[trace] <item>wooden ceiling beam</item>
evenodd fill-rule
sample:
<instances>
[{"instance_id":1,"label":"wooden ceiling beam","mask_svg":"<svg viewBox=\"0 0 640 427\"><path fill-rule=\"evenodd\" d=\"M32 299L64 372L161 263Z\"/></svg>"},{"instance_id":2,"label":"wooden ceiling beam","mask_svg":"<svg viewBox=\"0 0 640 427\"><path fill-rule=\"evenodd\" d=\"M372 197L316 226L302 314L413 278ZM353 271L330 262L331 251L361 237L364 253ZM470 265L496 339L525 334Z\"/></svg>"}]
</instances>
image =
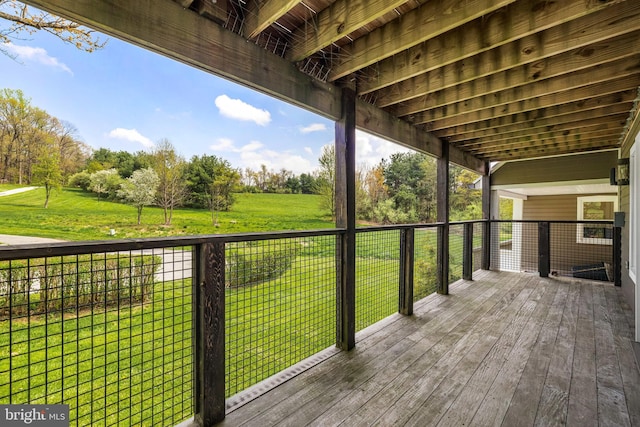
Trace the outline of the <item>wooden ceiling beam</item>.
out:
<instances>
[{"instance_id":1,"label":"wooden ceiling beam","mask_svg":"<svg viewBox=\"0 0 640 427\"><path fill-rule=\"evenodd\" d=\"M337 0L324 10L320 11L314 19L305 23L293 32L291 48L289 54L291 61L299 61L309 56L379 18L398 7L406 3L406 0L371 0L367 1Z\"/></svg>"},{"instance_id":2,"label":"wooden ceiling beam","mask_svg":"<svg viewBox=\"0 0 640 427\"><path fill-rule=\"evenodd\" d=\"M468 111L484 108L485 100L490 100L495 106L499 102L506 103L563 91L573 88L612 79L615 75L622 76L638 73L636 67L640 68L640 56L636 51L630 50L626 44L617 44L612 46L604 45L592 50L593 55L583 56L583 51L575 52L572 56L562 55L525 67L500 73L434 93L430 93L400 104L392 110L399 116L406 116L427 110L435 109L455 103L463 103ZM634 43L640 44L640 33L633 33Z\"/></svg>"},{"instance_id":3,"label":"wooden ceiling beam","mask_svg":"<svg viewBox=\"0 0 640 427\"><path fill-rule=\"evenodd\" d=\"M516 139L509 143L503 143L495 145L490 145L486 144L481 146L467 150L472 153L485 156L491 153L495 153L510 150L546 149L554 147L561 149L572 146L591 144L595 141L609 141L620 137L620 129L615 130L591 131L583 134L581 133L562 135L553 134L546 136Z\"/></svg>"},{"instance_id":4,"label":"wooden ceiling beam","mask_svg":"<svg viewBox=\"0 0 640 427\"><path fill-rule=\"evenodd\" d=\"M513 141L524 140L534 141L565 136L585 134L591 132L597 132L604 131L621 133L628 115L622 114L603 119L599 121L594 121L586 123L584 121L564 124L564 126L558 126L548 130L534 131L522 131L499 135L489 138L480 138L463 141L458 141L454 144L464 150L468 150L472 151L481 148L498 147L510 145Z\"/></svg>"},{"instance_id":5,"label":"wooden ceiling beam","mask_svg":"<svg viewBox=\"0 0 640 427\"><path fill-rule=\"evenodd\" d=\"M248 39L253 39L284 15L303 0L253 0L248 3L243 32Z\"/></svg>"},{"instance_id":6,"label":"wooden ceiling beam","mask_svg":"<svg viewBox=\"0 0 640 427\"><path fill-rule=\"evenodd\" d=\"M540 110L551 109L551 114L560 114L573 112L618 102L632 102L638 94L636 90L640 82L640 76L633 76L571 90L558 94L549 95L522 102L517 102L467 113L463 112L459 113L452 112L448 115L444 115L442 111L431 111L429 117L421 117L433 119L424 126L431 131L465 125L474 126L479 122L510 117L517 114L532 113L539 114L546 117L547 113Z\"/></svg>"},{"instance_id":7,"label":"wooden ceiling beam","mask_svg":"<svg viewBox=\"0 0 640 427\"><path fill-rule=\"evenodd\" d=\"M490 13L515 1L516 0L440 0L435 2L430 1L381 27L355 40L351 45L343 47L341 58L334 66L329 76L329 80L333 81L430 39Z\"/></svg>"},{"instance_id":8,"label":"wooden ceiling beam","mask_svg":"<svg viewBox=\"0 0 640 427\"><path fill-rule=\"evenodd\" d=\"M451 142L463 141L472 138L490 137L524 129L542 128L570 122L575 122L583 120L592 120L617 114L627 114L633 104L630 94L625 102L617 101L621 98L608 95L597 102L588 104L582 103L578 107L577 103L565 104L493 119L478 123L470 124L443 129L433 132L438 137L445 138Z\"/></svg>"},{"instance_id":9,"label":"wooden ceiling beam","mask_svg":"<svg viewBox=\"0 0 640 427\"><path fill-rule=\"evenodd\" d=\"M464 101L457 102L455 98L445 102L439 97L434 101L425 100L423 110L416 114L408 115L409 121L417 124L426 123L443 118L496 107L506 106L510 104L531 100L532 108L541 108L536 106L541 97L555 97L558 103L566 103L576 99L570 93L575 89L620 79L626 77L630 81L639 78L640 62L640 55L637 54L626 59L598 67L577 72L496 93L472 98ZM598 91L586 94L583 98L601 95ZM441 106L434 108L430 108L430 104Z\"/></svg>"},{"instance_id":10,"label":"wooden ceiling beam","mask_svg":"<svg viewBox=\"0 0 640 427\"><path fill-rule=\"evenodd\" d=\"M463 78L460 84L454 84L455 79L462 73L444 73L434 72L416 77L378 92L375 97L377 106L384 107L399 103L409 106L414 99L418 101L423 97L439 91L453 92L459 101L477 96L524 85L588 68L629 56L634 52L628 47L640 44L640 30L585 46L518 67L488 74L481 71L481 76ZM473 64L475 58L470 58L467 63ZM486 69L492 65L478 66ZM640 15L637 24L640 29ZM469 69L478 68L471 65Z\"/></svg>"},{"instance_id":11,"label":"wooden ceiling beam","mask_svg":"<svg viewBox=\"0 0 640 427\"><path fill-rule=\"evenodd\" d=\"M488 72L500 71L534 61L623 33L626 26L636 27L640 6L637 2L627 1L613 8L601 2L587 2L580 0L563 1L561 5L553 4L541 9L539 0L527 0L516 3L433 39L377 63L369 69L363 70L363 74L371 77L362 79L358 84L358 94L366 94L446 66L442 74L463 78L462 71L472 67L460 62L471 57L479 64L489 64L493 67ZM620 19L620 16L629 16L629 19ZM617 8L624 8L622 15Z\"/></svg>"},{"instance_id":12,"label":"wooden ceiling beam","mask_svg":"<svg viewBox=\"0 0 640 427\"><path fill-rule=\"evenodd\" d=\"M598 143L591 143L584 145L577 145L569 148L559 149L554 147L548 148L544 148L537 150L523 150L507 151L494 154L491 158L492 161L508 161L541 158L569 154L576 154L611 149L615 149L619 147L617 139L613 139L606 141L602 141Z\"/></svg>"},{"instance_id":13,"label":"wooden ceiling beam","mask_svg":"<svg viewBox=\"0 0 640 427\"><path fill-rule=\"evenodd\" d=\"M437 135L441 138L453 143L465 143L470 140L474 139L483 140L499 140L520 135L524 135L550 131L573 129L594 124L617 123L621 118L623 124L632 105L628 103L609 107L613 111L606 111L603 107L602 109L590 110L583 114L559 116L544 120L525 122L510 126L490 128L483 128L471 133L449 136L449 137Z\"/></svg>"},{"instance_id":14,"label":"wooden ceiling beam","mask_svg":"<svg viewBox=\"0 0 640 427\"><path fill-rule=\"evenodd\" d=\"M299 71L293 64L267 51L190 10L171 0L100 0L24 0L28 4L171 58L207 72L217 75L293 104L336 121L341 115L341 92L336 86L318 81ZM363 102L359 102L357 112L361 129L437 156L441 155L439 146L435 150L433 141L440 141L433 135L415 128L409 124ZM471 155L460 154L457 158L460 162L469 161L460 166L476 170L482 162Z\"/></svg>"}]
</instances>

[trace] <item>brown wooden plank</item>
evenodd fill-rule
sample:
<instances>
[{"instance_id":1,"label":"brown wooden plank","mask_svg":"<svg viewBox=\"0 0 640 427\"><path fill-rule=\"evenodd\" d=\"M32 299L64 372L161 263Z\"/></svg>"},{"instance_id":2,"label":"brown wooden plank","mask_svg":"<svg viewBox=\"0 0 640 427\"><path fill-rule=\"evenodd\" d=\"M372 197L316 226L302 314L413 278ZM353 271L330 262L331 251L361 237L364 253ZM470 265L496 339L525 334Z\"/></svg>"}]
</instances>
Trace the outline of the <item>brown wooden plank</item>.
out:
<instances>
[{"instance_id":1,"label":"brown wooden plank","mask_svg":"<svg viewBox=\"0 0 640 427\"><path fill-rule=\"evenodd\" d=\"M312 388L311 384L325 383L331 389L338 387L340 383L362 371L368 370L376 372L397 357L397 346L407 348L402 342L407 336L411 336L421 328L432 328L439 329L438 325L456 319L464 320L472 311L466 312L467 306L452 298L447 298L434 294L414 306L415 317L429 313L421 323L413 322L408 326L402 321L406 318L400 315L392 316L391 321L386 320L384 328L378 330L372 335L368 335L363 342L358 341L355 351L341 353L331 358L336 361L331 364L324 364L311 371L306 372L296 379L308 387L286 383L269 392L264 398L251 402L240 410L227 415L227 424L234 425L253 420L257 416L262 415L261 422L277 422L291 413L296 413L299 407L314 402L325 394L324 389ZM470 284L460 283L452 293L461 296L471 304L477 303L480 307L493 293L494 285L489 283L467 289ZM360 362L362 359L371 361L367 363ZM373 360L376 354L378 360ZM353 357L357 352L358 358ZM450 325L457 325L454 321ZM372 368L371 363L376 364Z\"/></svg>"},{"instance_id":2,"label":"brown wooden plank","mask_svg":"<svg viewBox=\"0 0 640 427\"><path fill-rule=\"evenodd\" d=\"M433 111L424 119L433 120L425 126L432 131L466 125L477 127L478 123L496 119L509 120L512 115L523 114L528 114L534 117L543 117L561 115L598 107L602 105L610 105L620 102L633 102L637 94L637 87L640 83L640 77L631 77L568 91L555 95L542 97L522 103L513 103L498 107L468 113L464 111L457 113L451 111L444 115ZM485 123L481 126L491 126L491 123Z\"/></svg>"},{"instance_id":3,"label":"brown wooden plank","mask_svg":"<svg viewBox=\"0 0 640 427\"><path fill-rule=\"evenodd\" d=\"M484 357L497 337L507 326L506 320L520 309L532 293L535 281L526 276L519 278L519 286L506 294L490 313L480 319L452 346L428 369L421 372L417 379L414 373L412 386L388 407L373 424L382 426L393 425L401 425L409 421L412 417L430 397L433 392L443 383L448 384L447 378L460 368L459 363L469 354L468 364L473 364L472 359L478 360Z\"/></svg>"},{"instance_id":4,"label":"brown wooden plank","mask_svg":"<svg viewBox=\"0 0 640 427\"><path fill-rule=\"evenodd\" d=\"M289 55L292 61L299 61L326 47L374 21L406 2L406 0L373 0L356 2L349 0L337 0L328 7L322 10L311 20L296 29L292 34L293 43Z\"/></svg>"},{"instance_id":5,"label":"brown wooden plank","mask_svg":"<svg viewBox=\"0 0 640 427\"><path fill-rule=\"evenodd\" d=\"M637 364L632 345L634 339L632 327L634 320L632 315L630 319L626 315L632 313L630 309L622 311L621 302L624 298L620 289L610 286L604 288L614 339L626 401L630 421L632 426L640 426L640 369Z\"/></svg>"},{"instance_id":6,"label":"brown wooden plank","mask_svg":"<svg viewBox=\"0 0 640 427\"><path fill-rule=\"evenodd\" d=\"M247 38L252 39L256 37L265 29L275 22L284 15L291 9L301 2L301 0L263 0L248 2L244 27L244 31Z\"/></svg>"},{"instance_id":7,"label":"brown wooden plank","mask_svg":"<svg viewBox=\"0 0 640 427\"><path fill-rule=\"evenodd\" d=\"M400 117L415 115L419 113L424 114L428 110L436 110L444 108L457 110L462 109L466 112L480 110L549 95L560 93L585 86L609 81L626 76L637 76L637 67L640 67L640 56L635 52L627 52L624 58L602 64L598 64L593 67L570 72L540 81L530 80L526 83L513 87L506 77L493 86L486 85L481 81L474 81L463 87L458 91L458 87L423 96L401 104L392 110ZM416 119L413 123L425 123L421 119ZM599 95L592 92L591 96Z\"/></svg>"},{"instance_id":8,"label":"brown wooden plank","mask_svg":"<svg viewBox=\"0 0 640 427\"><path fill-rule=\"evenodd\" d=\"M569 290L567 296L567 300L558 331L557 339L554 346L536 414L535 425L540 426L564 425L566 421L573 361L575 335L578 312L579 287L578 283L568 283Z\"/></svg>"},{"instance_id":9,"label":"brown wooden plank","mask_svg":"<svg viewBox=\"0 0 640 427\"><path fill-rule=\"evenodd\" d=\"M479 408L486 398L510 389L512 393L529 357L531 350L553 301L558 287L546 280L535 279L538 284L536 290L518 313L478 367L452 404L448 408L438 423L442 427L455 425L466 426L474 419L478 422L480 418L476 416ZM494 400L489 412L492 416L496 415L498 402L508 401L512 395L508 394L498 401ZM511 387L507 387L506 380L510 381ZM496 382L500 383L500 387L494 388ZM427 412L432 417L432 413Z\"/></svg>"},{"instance_id":10,"label":"brown wooden plank","mask_svg":"<svg viewBox=\"0 0 640 427\"><path fill-rule=\"evenodd\" d=\"M359 93L366 94L437 69L445 88L452 77L465 82L465 75L483 76L482 68L488 74L535 61L633 30L640 13L640 6L635 2L626 2L602 9L593 8L585 2L577 0L566 0L561 4L549 4L542 8L537 0L528 0L515 3L478 21L474 21L380 62L362 72L368 77L359 82ZM531 10L537 10L533 18Z\"/></svg>"},{"instance_id":11,"label":"brown wooden plank","mask_svg":"<svg viewBox=\"0 0 640 427\"><path fill-rule=\"evenodd\" d=\"M533 425L536 415L538 405L551 358L551 354L558 334L558 330L566 302L568 287L559 285L554 301L545 321L543 329L540 333L511 400L507 411L502 420L497 420L502 426Z\"/></svg>"},{"instance_id":12,"label":"brown wooden plank","mask_svg":"<svg viewBox=\"0 0 640 427\"><path fill-rule=\"evenodd\" d=\"M617 354L610 321L603 285L593 285L593 292L595 340L596 344L596 364L598 399L598 420L601 425L630 426L630 422Z\"/></svg>"},{"instance_id":13,"label":"brown wooden plank","mask_svg":"<svg viewBox=\"0 0 640 427\"><path fill-rule=\"evenodd\" d=\"M414 387L416 379L432 368L435 364L450 348L463 339L480 317L494 310L497 302L495 298L491 298L479 305L472 303L468 306L473 313L464 319L448 332L442 340L430 347L423 347L430 341L433 329L424 328L418 345L423 348L424 352L413 364L404 366L403 371L394 378L390 377L386 384L375 381L368 398L353 401L346 397L338 406L338 413L333 415L333 409L318 420L331 425L341 420L355 425L370 424L382 414L388 407L405 393ZM523 285L514 280L502 279L495 283L496 288L509 292ZM452 286L452 294L456 294L456 290ZM466 302L460 306L466 306ZM442 296L438 298L448 298Z\"/></svg>"},{"instance_id":14,"label":"brown wooden plank","mask_svg":"<svg viewBox=\"0 0 640 427\"><path fill-rule=\"evenodd\" d=\"M417 8L403 15L402 19L396 19L362 37L357 38L352 45L344 48L339 61L333 68L330 74L330 80L333 81L429 39L435 37L511 3L516 0L469 0L462 2L458 0L443 0L436 2L428 2Z\"/></svg>"},{"instance_id":15,"label":"brown wooden plank","mask_svg":"<svg viewBox=\"0 0 640 427\"><path fill-rule=\"evenodd\" d=\"M418 107L423 101L424 97L440 91L439 98L445 100L450 96L460 101L509 89L535 82L564 75L564 74L594 67L624 58L632 55L634 51L628 50L628 45L636 45L640 40L640 32L635 32L617 37L613 40L592 44L576 50L553 56L517 67L491 73L485 76L473 76L446 84L440 79L434 79L426 80L420 77L415 78L376 93L376 105L383 107L403 103L403 107L398 110L404 116L405 108L413 114L411 107L414 99L418 101ZM458 77L459 73L453 75Z\"/></svg>"}]
</instances>

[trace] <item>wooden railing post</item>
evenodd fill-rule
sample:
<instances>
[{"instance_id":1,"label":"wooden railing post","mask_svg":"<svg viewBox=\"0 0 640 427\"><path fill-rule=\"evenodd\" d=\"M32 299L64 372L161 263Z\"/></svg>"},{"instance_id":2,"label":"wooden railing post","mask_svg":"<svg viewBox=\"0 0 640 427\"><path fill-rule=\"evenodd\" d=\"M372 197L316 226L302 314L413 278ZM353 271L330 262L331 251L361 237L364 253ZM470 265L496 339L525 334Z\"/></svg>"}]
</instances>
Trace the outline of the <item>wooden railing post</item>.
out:
<instances>
[{"instance_id":1,"label":"wooden railing post","mask_svg":"<svg viewBox=\"0 0 640 427\"><path fill-rule=\"evenodd\" d=\"M446 295L448 294L449 262L449 235L448 231L449 225L447 224L438 225L437 232L437 265L438 287L437 291L439 294Z\"/></svg>"},{"instance_id":2,"label":"wooden railing post","mask_svg":"<svg viewBox=\"0 0 640 427\"><path fill-rule=\"evenodd\" d=\"M464 223L463 244L463 280L472 280L473 268L473 239L474 223Z\"/></svg>"},{"instance_id":3,"label":"wooden railing post","mask_svg":"<svg viewBox=\"0 0 640 427\"><path fill-rule=\"evenodd\" d=\"M621 286L622 258L622 228L614 226L613 229L613 254L613 258L614 284L616 286Z\"/></svg>"},{"instance_id":4,"label":"wooden railing post","mask_svg":"<svg viewBox=\"0 0 640 427\"><path fill-rule=\"evenodd\" d=\"M540 277L548 277L550 272L550 222L543 221L538 223L538 245L539 259L538 268Z\"/></svg>"},{"instance_id":5,"label":"wooden railing post","mask_svg":"<svg viewBox=\"0 0 640 427\"><path fill-rule=\"evenodd\" d=\"M346 232L338 237L337 283L336 342L337 347L347 351L355 347L355 282L356 278L355 267L356 231L355 182L355 90L344 88L342 92L342 118L335 123L335 178L336 182L335 193L336 223L337 227L346 228Z\"/></svg>"},{"instance_id":6,"label":"wooden railing post","mask_svg":"<svg viewBox=\"0 0 640 427\"><path fill-rule=\"evenodd\" d=\"M490 270L491 266L491 241L492 237L491 233L492 227L492 220L487 220L482 223L482 251L481 268L484 270Z\"/></svg>"},{"instance_id":7,"label":"wooden railing post","mask_svg":"<svg viewBox=\"0 0 640 427\"><path fill-rule=\"evenodd\" d=\"M193 283L194 307L195 385L195 411L194 420L201 426L211 426L225 419L225 262L225 242L214 242L196 245L194 249Z\"/></svg>"},{"instance_id":8,"label":"wooden railing post","mask_svg":"<svg viewBox=\"0 0 640 427\"><path fill-rule=\"evenodd\" d=\"M400 272L399 295L399 312L405 315L409 315L413 314L414 272L414 228L401 229L400 240Z\"/></svg>"}]
</instances>

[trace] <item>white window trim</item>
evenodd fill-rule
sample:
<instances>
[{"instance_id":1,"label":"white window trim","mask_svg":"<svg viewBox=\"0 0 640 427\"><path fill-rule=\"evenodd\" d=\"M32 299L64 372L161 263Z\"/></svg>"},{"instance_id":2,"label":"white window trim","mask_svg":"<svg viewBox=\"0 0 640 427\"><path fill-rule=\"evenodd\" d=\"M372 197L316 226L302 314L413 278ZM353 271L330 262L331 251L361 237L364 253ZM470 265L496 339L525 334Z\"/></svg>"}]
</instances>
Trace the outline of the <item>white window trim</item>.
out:
<instances>
[{"instance_id":1,"label":"white window trim","mask_svg":"<svg viewBox=\"0 0 640 427\"><path fill-rule=\"evenodd\" d=\"M640 141L640 134L638 134L635 143L631 148L630 153L630 185L629 189L630 195L629 218L629 276L634 283L637 284L637 268L639 244L638 239L638 221L640 218L640 205L637 192L640 190L640 173L638 173L638 167L640 167L640 159L635 151Z\"/></svg>"},{"instance_id":2,"label":"white window trim","mask_svg":"<svg viewBox=\"0 0 640 427\"><path fill-rule=\"evenodd\" d=\"M588 202L614 202L614 212L618 210L618 195L600 195L594 196L577 197L577 221L586 221L583 217L583 203ZM576 228L576 242L583 244L612 245L612 239L608 238L584 238L584 228L585 224L579 224Z\"/></svg>"}]
</instances>

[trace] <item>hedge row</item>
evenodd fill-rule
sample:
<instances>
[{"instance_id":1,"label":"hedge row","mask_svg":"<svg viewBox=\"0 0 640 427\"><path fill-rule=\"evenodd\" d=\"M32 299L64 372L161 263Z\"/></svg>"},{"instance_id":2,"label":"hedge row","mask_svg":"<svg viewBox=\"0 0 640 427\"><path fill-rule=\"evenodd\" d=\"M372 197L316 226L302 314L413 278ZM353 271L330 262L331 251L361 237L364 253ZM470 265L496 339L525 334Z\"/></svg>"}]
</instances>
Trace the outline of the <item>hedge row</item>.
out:
<instances>
[{"instance_id":1,"label":"hedge row","mask_svg":"<svg viewBox=\"0 0 640 427\"><path fill-rule=\"evenodd\" d=\"M280 276L289 269L302 247L299 242L296 241L275 247L266 245L252 245L242 246L228 250L226 254L225 276L226 282L226 286L233 288L252 285L264 282L276 278Z\"/></svg>"},{"instance_id":2,"label":"hedge row","mask_svg":"<svg viewBox=\"0 0 640 427\"><path fill-rule=\"evenodd\" d=\"M156 272L160 268L162 261L160 257L147 255L134 255L101 254L91 255L61 257L4 262L0 262L0 316L4 317L31 314L42 314L71 309L90 308L97 305L104 306L121 303L125 304L142 302L150 298Z\"/></svg>"}]
</instances>

